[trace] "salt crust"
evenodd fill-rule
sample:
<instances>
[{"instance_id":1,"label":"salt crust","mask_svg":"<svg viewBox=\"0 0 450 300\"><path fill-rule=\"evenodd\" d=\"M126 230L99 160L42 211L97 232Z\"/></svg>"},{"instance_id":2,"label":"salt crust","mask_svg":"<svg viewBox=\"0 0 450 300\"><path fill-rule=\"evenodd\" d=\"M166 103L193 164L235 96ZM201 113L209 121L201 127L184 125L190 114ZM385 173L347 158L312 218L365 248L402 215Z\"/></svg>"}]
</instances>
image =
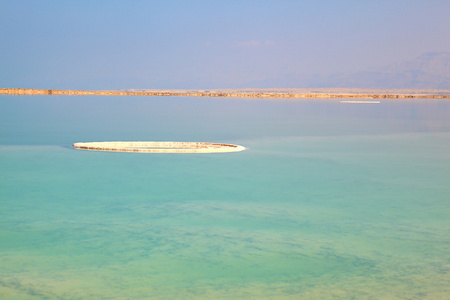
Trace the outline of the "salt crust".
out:
<instances>
[{"instance_id":1,"label":"salt crust","mask_svg":"<svg viewBox=\"0 0 450 300\"><path fill-rule=\"evenodd\" d=\"M92 142L74 143L73 146L76 149L100 151L125 152L159 153L206 153L229 152L236 152L245 150L245 147L238 145L218 143L192 142L180 142L144 141L131 141L127 142L119 141L113 142Z\"/></svg>"}]
</instances>

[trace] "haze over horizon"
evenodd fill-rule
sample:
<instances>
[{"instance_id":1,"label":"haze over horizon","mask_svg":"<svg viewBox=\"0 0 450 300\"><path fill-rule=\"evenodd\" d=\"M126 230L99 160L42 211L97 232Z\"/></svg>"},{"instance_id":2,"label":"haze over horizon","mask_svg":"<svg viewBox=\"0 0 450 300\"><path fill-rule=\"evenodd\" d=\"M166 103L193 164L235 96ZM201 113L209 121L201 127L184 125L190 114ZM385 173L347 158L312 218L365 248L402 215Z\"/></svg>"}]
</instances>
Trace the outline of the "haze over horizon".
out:
<instances>
[{"instance_id":1,"label":"haze over horizon","mask_svg":"<svg viewBox=\"0 0 450 300\"><path fill-rule=\"evenodd\" d=\"M290 88L326 85L344 86L355 81L355 75L372 70L393 72L391 66L422 66L415 61L428 53L440 53L438 73L422 74L420 70L404 73L404 69L397 69L398 77L371 74L369 87L401 88L414 86L418 88L446 88L450 72L448 62L450 50L450 1L350 1L340 2L328 0L310 2L290 1L172 1L168 2L146 1L71 2L49 1L0 1L0 87L76 89L122 89L126 88L169 89L280 87Z\"/></svg>"}]
</instances>

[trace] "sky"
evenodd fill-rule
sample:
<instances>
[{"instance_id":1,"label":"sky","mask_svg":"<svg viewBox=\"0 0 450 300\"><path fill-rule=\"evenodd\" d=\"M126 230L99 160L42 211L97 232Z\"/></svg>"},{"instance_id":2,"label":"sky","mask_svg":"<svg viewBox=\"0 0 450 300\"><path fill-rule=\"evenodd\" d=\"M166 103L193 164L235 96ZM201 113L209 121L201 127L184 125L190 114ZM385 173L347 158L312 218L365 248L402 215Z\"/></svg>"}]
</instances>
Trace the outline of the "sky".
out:
<instances>
[{"instance_id":1,"label":"sky","mask_svg":"<svg viewBox=\"0 0 450 300\"><path fill-rule=\"evenodd\" d=\"M193 89L271 87L275 81L279 87L302 87L301 79L296 86L287 79L357 72L411 59L427 52L450 52L450 0L318 0L314 1L260 0L236 0L216 1L210 0L128 1L110 0L106 1L16 0L0 0L0 87L59 89Z\"/></svg>"}]
</instances>

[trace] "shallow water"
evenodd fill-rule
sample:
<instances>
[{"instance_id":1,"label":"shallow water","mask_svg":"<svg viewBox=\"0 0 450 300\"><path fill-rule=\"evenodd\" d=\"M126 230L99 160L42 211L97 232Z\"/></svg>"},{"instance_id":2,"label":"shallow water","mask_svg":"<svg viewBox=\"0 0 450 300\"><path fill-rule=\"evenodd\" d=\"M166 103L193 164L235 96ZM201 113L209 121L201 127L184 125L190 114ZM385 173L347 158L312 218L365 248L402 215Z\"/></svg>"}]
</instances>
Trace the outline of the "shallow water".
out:
<instances>
[{"instance_id":1,"label":"shallow water","mask_svg":"<svg viewBox=\"0 0 450 300\"><path fill-rule=\"evenodd\" d=\"M0 298L13 299L218 299L223 298L262 299L446 299L450 293L450 204L450 102L429 100L415 101L383 101L379 104L341 103L337 100L287 101L271 100L142 97L0 96ZM143 140L221 142L243 145L249 149L239 153L177 154L107 153L71 149L72 142L109 141L116 140Z\"/></svg>"}]
</instances>

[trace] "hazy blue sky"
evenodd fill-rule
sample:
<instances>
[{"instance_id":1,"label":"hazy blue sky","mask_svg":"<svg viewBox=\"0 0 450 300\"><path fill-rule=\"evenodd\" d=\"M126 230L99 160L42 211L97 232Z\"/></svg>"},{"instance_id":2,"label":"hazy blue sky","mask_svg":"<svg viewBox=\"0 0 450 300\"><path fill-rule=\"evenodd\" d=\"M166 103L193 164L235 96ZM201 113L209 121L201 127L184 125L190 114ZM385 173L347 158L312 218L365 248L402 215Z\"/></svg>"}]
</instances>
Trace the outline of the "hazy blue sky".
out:
<instances>
[{"instance_id":1,"label":"hazy blue sky","mask_svg":"<svg viewBox=\"0 0 450 300\"><path fill-rule=\"evenodd\" d=\"M436 51L450 52L450 0L366 0L344 1L333 0L305 1L233 1L174 1L94 1L0 0L0 87L113 89L128 88L223 88L256 86L268 79L317 74L349 73L413 58L425 52Z\"/></svg>"}]
</instances>

